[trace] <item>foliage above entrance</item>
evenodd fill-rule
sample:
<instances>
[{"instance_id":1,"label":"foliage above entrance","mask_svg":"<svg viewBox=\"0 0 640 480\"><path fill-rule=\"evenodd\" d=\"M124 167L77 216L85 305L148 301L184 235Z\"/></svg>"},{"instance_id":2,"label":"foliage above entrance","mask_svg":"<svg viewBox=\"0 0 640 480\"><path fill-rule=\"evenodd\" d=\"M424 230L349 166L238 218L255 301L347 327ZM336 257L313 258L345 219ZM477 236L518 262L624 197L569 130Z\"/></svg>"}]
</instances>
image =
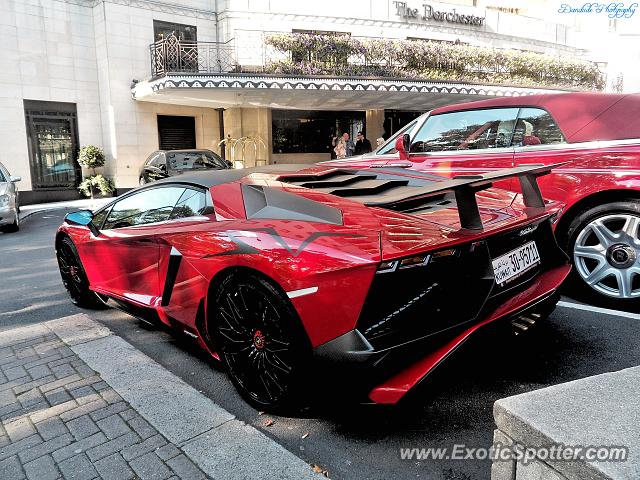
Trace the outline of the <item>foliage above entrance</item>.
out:
<instances>
[{"instance_id":1,"label":"foliage above entrance","mask_svg":"<svg viewBox=\"0 0 640 480\"><path fill-rule=\"evenodd\" d=\"M571 88L591 90L601 90L604 86L604 77L595 64L587 61L557 57L535 53L420 40L360 39L344 35L318 35L303 33L267 35L265 42L279 53L265 66L268 73L312 76L317 75L394 77L412 79L504 84L513 86Z\"/></svg>"}]
</instances>

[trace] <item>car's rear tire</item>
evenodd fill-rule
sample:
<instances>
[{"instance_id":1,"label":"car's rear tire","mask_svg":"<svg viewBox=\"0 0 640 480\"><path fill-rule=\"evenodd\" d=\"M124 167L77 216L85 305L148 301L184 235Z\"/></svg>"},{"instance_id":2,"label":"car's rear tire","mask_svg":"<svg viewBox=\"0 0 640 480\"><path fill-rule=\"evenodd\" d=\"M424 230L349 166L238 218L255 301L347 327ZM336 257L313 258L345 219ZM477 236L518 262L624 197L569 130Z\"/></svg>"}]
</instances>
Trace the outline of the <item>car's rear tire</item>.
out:
<instances>
[{"instance_id":1,"label":"car's rear tire","mask_svg":"<svg viewBox=\"0 0 640 480\"><path fill-rule=\"evenodd\" d=\"M310 362L311 345L294 309L287 298L267 280L253 273L240 272L229 275L222 280L212 294L207 319L207 332L233 384L246 401L258 409L273 412L290 412L306 406L302 388Z\"/></svg>"},{"instance_id":2,"label":"car's rear tire","mask_svg":"<svg viewBox=\"0 0 640 480\"><path fill-rule=\"evenodd\" d=\"M56 253L61 276L64 285L73 303L78 307L90 309L102 309L106 307L102 301L98 298L97 294L89 289L89 282L75 246L72 240L68 237L63 237L58 243Z\"/></svg>"},{"instance_id":3,"label":"car's rear tire","mask_svg":"<svg viewBox=\"0 0 640 480\"><path fill-rule=\"evenodd\" d=\"M564 236L564 247L574 265L568 285L583 295L623 307L640 305L640 202L636 200L627 200L605 204L585 210L573 218Z\"/></svg>"},{"instance_id":4,"label":"car's rear tire","mask_svg":"<svg viewBox=\"0 0 640 480\"><path fill-rule=\"evenodd\" d=\"M0 231L4 232L5 233L13 233L19 231L20 227L20 223L18 211L16 211L15 216L14 222L11 224L0 227Z\"/></svg>"}]
</instances>

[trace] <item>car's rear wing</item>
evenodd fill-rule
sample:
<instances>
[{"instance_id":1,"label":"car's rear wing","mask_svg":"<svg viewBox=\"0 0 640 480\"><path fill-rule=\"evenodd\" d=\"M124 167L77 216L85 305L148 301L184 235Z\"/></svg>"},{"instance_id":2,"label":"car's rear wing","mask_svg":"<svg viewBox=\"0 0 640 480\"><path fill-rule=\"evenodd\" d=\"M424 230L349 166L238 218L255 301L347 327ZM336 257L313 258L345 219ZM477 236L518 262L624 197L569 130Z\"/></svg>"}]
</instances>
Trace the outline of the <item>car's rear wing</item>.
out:
<instances>
[{"instance_id":1,"label":"car's rear wing","mask_svg":"<svg viewBox=\"0 0 640 480\"><path fill-rule=\"evenodd\" d=\"M425 209L435 199L440 199L448 193L454 193L462 228L477 230L483 227L476 197L477 192L491 188L494 182L514 177L518 177L525 206L532 208L544 208L545 204L538 185L537 178L550 173L552 169L565 163L558 163L550 165L531 164L475 175L459 175L447 180L440 180L441 177L429 176L416 179L410 175L420 175L420 172L407 172L407 175L393 174L383 171L337 169L309 175L292 174L280 176L278 180L303 187L310 188L343 197L348 197L367 206L405 211Z\"/></svg>"}]
</instances>

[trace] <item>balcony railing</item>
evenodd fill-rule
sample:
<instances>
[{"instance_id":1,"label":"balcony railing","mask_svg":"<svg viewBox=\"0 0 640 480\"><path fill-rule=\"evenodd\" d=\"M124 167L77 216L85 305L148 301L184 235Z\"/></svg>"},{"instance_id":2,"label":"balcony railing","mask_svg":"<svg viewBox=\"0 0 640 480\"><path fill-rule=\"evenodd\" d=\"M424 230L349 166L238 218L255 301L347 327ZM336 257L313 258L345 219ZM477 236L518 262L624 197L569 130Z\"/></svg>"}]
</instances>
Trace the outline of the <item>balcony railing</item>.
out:
<instances>
[{"instance_id":1,"label":"balcony railing","mask_svg":"<svg viewBox=\"0 0 640 480\"><path fill-rule=\"evenodd\" d=\"M152 77L157 77L172 73L185 73L204 74L238 72L238 67L234 48L233 40L224 43L214 42L195 42L181 41L173 34L165 39L156 42L150 45L150 52Z\"/></svg>"},{"instance_id":2,"label":"balcony railing","mask_svg":"<svg viewBox=\"0 0 640 480\"><path fill-rule=\"evenodd\" d=\"M236 31L236 38L225 43L211 42L184 42L173 35L150 45L152 77L157 77L173 73L214 74L227 73L261 73L282 75L401 78L416 80L500 84L509 86L567 88L594 90L602 89L605 78L594 63L569 58L555 57L534 53L436 42L353 37L346 35L315 35L303 33L286 34L257 31Z\"/></svg>"}]
</instances>

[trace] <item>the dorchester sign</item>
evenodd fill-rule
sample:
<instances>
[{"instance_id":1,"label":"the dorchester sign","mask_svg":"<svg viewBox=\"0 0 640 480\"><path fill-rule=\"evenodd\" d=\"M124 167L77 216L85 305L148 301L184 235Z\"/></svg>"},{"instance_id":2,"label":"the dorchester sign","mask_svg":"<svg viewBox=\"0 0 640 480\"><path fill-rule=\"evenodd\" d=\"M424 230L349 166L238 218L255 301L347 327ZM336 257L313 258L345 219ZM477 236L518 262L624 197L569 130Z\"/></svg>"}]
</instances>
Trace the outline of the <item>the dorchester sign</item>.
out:
<instances>
[{"instance_id":1,"label":"the dorchester sign","mask_svg":"<svg viewBox=\"0 0 640 480\"><path fill-rule=\"evenodd\" d=\"M476 26L483 26L486 17L480 17L472 14L462 13L458 13L455 8L451 10L436 10L431 4L423 4L421 9L409 7L405 1L393 1L396 11L396 16L406 19L412 19L428 21L431 20L435 21Z\"/></svg>"}]
</instances>

